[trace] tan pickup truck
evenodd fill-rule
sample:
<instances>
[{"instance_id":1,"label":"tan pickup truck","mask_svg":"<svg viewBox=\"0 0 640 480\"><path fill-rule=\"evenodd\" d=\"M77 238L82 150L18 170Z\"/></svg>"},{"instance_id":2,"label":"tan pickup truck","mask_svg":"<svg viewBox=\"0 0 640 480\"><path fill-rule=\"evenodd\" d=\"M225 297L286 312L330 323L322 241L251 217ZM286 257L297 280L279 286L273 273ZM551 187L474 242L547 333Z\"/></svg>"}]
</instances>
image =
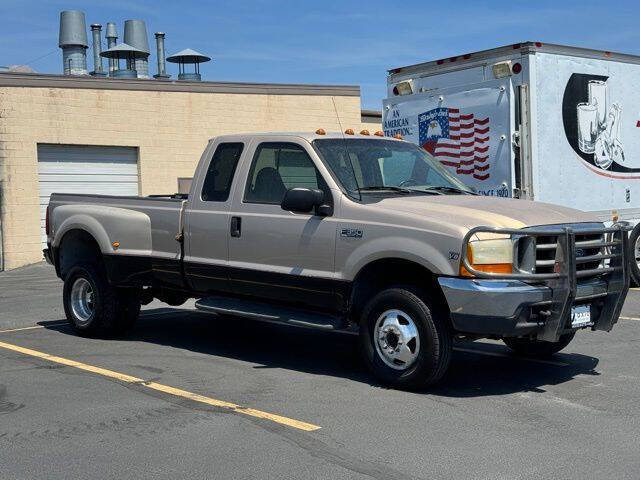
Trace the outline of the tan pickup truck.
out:
<instances>
[{"instance_id":1,"label":"tan pickup truck","mask_svg":"<svg viewBox=\"0 0 640 480\"><path fill-rule=\"evenodd\" d=\"M124 330L132 325L142 305L157 298L173 306L197 297L196 308L228 317L241 316L303 327L358 333L365 360L379 381L402 388L424 387L438 381L447 370L454 340L488 338L501 339L519 355L550 355L567 346L578 329L610 330L617 320L629 287L627 226L617 225L607 228L580 211L521 200L489 198L476 195L422 149L406 141L364 134L328 134L321 130L314 133L276 133L221 136L210 141L201 158L188 195L137 197L53 194L47 212L48 249L44 253L64 282L64 307L69 321L79 334L98 334Z\"/></svg>"}]
</instances>

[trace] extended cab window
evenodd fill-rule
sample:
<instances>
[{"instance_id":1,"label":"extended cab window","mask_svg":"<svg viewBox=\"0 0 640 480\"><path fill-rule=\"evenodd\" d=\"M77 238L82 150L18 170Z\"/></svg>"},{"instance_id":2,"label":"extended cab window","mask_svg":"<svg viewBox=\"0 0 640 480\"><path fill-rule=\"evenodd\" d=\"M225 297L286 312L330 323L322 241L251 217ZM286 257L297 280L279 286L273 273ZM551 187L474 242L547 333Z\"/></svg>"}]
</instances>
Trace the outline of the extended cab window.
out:
<instances>
[{"instance_id":1,"label":"extended cab window","mask_svg":"<svg viewBox=\"0 0 640 480\"><path fill-rule=\"evenodd\" d=\"M244 146L242 143L221 143L216 149L206 174L201 195L202 201L215 201L222 202L227 201L236 167Z\"/></svg>"},{"instance_id":2,"label":"extended cab window","mask_svg":"<svg viewBox=\"0 0 640 480\"><path fill-rule=\"evenodd\" d=\"M261 143L257 149L249 173L245 193L245 202L257 203L280 204L287 190L296 187L302 187L326 190L325 184L311 159L301 146L289 143Z\"/></svg>"}]
</instances>

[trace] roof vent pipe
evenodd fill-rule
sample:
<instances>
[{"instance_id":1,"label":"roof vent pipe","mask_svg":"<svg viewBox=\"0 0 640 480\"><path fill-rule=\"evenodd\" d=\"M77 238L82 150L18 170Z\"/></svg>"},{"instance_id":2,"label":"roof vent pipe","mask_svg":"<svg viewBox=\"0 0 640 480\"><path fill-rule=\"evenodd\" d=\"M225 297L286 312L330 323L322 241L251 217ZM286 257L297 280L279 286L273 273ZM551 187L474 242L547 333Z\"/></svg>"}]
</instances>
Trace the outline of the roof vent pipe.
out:
<instances>
[{"instance_id":1,"label":"roof vent pipe","mask_svg":"<svg viewBox=\"0 0 640 480\"><path fill-rule=\"evenodd\" d=\"M164 42L165 34L162 32L156 32L155 35L156 41L157 53L158 73L153 78L161 79L170 78L170 75L166 73L165 53L165 49Z\"/></svg>"},{"instance_id":2,"label":"roof vent pipe","mask_svg":"<svg viewBox=\"0 0 640 480\"><path fill-rule=\"evenodd\" d=\"M59 45L63 52L63 67L65 75L87 75L86 49L88 48L85 17L83 12L75 10L61 11L60 18Z\"/></svg>"},{"instance_id":3,"label":"roof vent pipe","mask_svg":"<svg viewBox=\"0 0 640 480\"><path fill-rule=\"evenodd\" d=\"M108 22L106 26L106 30L105 35L107 42L107 48L110 49L116 45L118 37L116 28L116 24L112 22ZM109 75L113 77L113 73L117 68L116 60L112 58L109 58Z\"/></svg>"},{"instance_id":4,"label":"roof vent pipe","mask_svg":"<svg viewBox=\"0 0 640 480\"><path fill-rule=\"evenodd\" d=\"M135 61L135 69L137 72L138 78L149 78L148 59L150 52L146 27L145 22L141 20L126 20L124 26L124 43L133 47L146 55L136 56Z\"/></svg>"},{"instance_id":5,"label":"roof vent pipe","mask_svg":"<svg viewBox=\"0 0 640 480\"><path fill-rule=\"evenodd\" d=\"M124 43L120 43L109 49L102 52L100 56L107 58L114 59L116 69L113 73L112 76L116 78L140 78L135 68L136 61L141 58L146 58L148 54ZM126 68L120 70L120 59L126 59Z\"/></svg>"},{"instance_id":6,"label":"roof vent pipe","mask_svg":"<svg viewBox=\"0 0 640 480\"><path fill-rule=\"evenodd\" d=\"M102 26L99 24L92 24L91 26L93 45L94 67L94 71L90 73L93 76L103 77L107 75L103 70L102 60L101 53L101 30Z\"/></svg>"}]
</instances>

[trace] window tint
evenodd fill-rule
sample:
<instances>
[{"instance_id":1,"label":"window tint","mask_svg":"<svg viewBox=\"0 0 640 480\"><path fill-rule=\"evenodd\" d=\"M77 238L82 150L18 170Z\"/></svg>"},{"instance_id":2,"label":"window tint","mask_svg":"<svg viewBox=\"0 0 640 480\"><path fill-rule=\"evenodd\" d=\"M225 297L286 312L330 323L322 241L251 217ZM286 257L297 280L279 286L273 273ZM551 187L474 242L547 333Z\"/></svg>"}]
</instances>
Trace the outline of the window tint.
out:
<instances>
[{"instance_id":1,"label":"window tint","mask_svg":"<svg viewBox=\"0 0 640 480\"><path fill-rule=\"evenodd\" d=\"M242 143L223 143L217 147L209 166L204 182L201 197L203 201L216 201L223 202L228 199L231 186L236 167L244 146Z\"/></svg>"},{"instance_id":2,"label":"window tint","mask_svg":"<svg viewBox=\"0 0 640 480\"><path fill-rule=\"evenodd\" d=\"M324 184L313 162L303 148L295 144L281 143L262 143L257 150L249 174L245 194L245 202L280 204L287 190L291 188L302 187L317 189L324 189Z\"/></svg>"}]
</instances>

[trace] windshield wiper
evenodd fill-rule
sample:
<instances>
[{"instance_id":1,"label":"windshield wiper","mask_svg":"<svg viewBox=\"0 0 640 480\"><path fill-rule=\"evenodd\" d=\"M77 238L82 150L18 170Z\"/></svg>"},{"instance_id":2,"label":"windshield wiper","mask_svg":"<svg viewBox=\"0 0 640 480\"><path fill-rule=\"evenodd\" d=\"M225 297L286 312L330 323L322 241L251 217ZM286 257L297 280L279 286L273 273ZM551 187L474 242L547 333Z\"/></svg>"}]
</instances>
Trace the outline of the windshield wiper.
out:
<instances>
[{"instance_id":1,"label":"windshield wiper","mask_svg":"<svg viewBox=\"0 0 640 480\"><path fill-rule=\"evenodd\" d=\"M376 185L378 186L370 186L360 187L356 190L360 192L373 191L389 191L405 193L414 193L414 191L408 188L393 186Z\"/></svg>"},{"instance_id":2,"label":"windshield wiper","mask_svg":"<svg viewBox=\"0 0 640 480\"><path fill-rule=\"evenodd\" d=\"M478 195L477 193L467 190L460 189L456 187L448 186L428 186L422 191L428 191L447 192L463 194L474 195Z\"/></svg>"}]
</instances>

